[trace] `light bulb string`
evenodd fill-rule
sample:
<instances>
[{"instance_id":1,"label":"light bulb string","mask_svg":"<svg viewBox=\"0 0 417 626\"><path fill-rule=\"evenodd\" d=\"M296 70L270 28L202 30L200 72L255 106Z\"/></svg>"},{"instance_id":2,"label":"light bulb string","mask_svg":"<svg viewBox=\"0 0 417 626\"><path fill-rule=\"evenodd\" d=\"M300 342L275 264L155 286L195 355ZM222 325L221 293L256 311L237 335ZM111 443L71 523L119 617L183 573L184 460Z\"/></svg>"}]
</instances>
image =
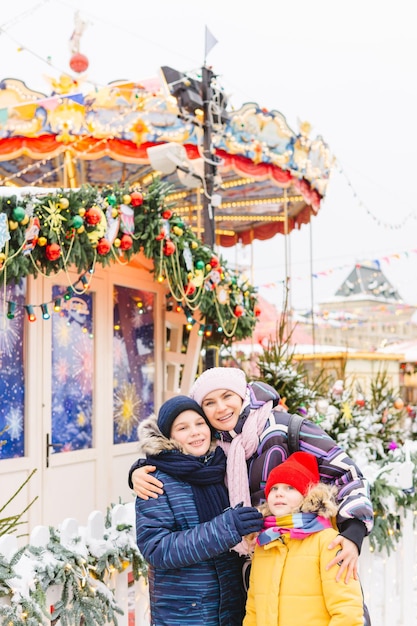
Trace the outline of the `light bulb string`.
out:
<instances>
[{"instance_id":1,"label":"light bulb string","mask_svg":"<svg viewBox=\"0 0 417 626\"><path fill-rule=\"evenodd\" d=\"M111 251L114 259L119 265L124 266L129 264L129 261L127 260L122 260L120 253L117 253L116 250L118 250L112 243L111 245Z\"/></svg>"},{"instance_id":2,"label":"light bulb string","mask_svg":"<svg viewBox=\"0 0 417 626\"><path fill-rule=\"evenodd\" d=\"M194 296L190 298L186 292L183 286L181 276L181 268L180 266L178 250L176 249L173 255L169 255L173 276L176 284L182 297L178 299L183 299L187 304L190 308L196 302L196 309L200 300L204 282L196 289ZM165 272L168 277L168 272L166 271L168 268L167 261L165 261ZM175 296L173 291L174 298ZM173 258L175 255L175 259Z\"/></svg>"},{"instance_id":3,"label":"light bulb string","mask_svg":"<svg viewBox=\"0 0 417 626\"><path fill-rule=\"evenodd\" d=\"M197 310L199 305L199 300L194 307L195 300L190 300L183 289L177 283L177 287L179 287L179 291L177 293L172 282L169 276L168 272L166 272L166 279L171 293L174 299L178 301L178 302L183 301L190 310L193 311Z\"/></svg>"},{"instance_id":4,"label":"light bulb string","mask_svg":"<svg viewBox=\"0 0 417 626\"><path fill-rule=\"evenodd\" d=\"M233 313L229 306L229 309L232 315L233 322L233 326L231 331L229 331L226 327L224 323L225 319L222 314L220 310L218 301L217 302L217 299L214 300L217 313L220 320L222 324L223 333L228 337L232 337L235 333L238 322L238 318Z\"/></svg>"},{"instance_id":5,"label":"light bulb string","mask_svg":"<svg viewBox=\"0 0 417 626\"><path fill-rule=\"evenodd\" d=\"M79 282L83 282L83 277L86 276L87 272L83 272L74 283L70 280L69 273L67 276L69 283L69 287L65 293L48 301L44 301L40 304L33 304L17 305L22 308L30 309L39 308L42 310L49 305L55 304L57 300L61 300L66 294L70 294L68 299L74 295L84 295L89 290L92 279L92 277L82 290L77 288L76 286ZM7 298L7 286L6 279L4 279L3 286L3 303L4 301L3 311L4 315L2 315L3 319L2 324L6 319L7 315L6 310L6 304L13 304L16 306L16 302ZM88 272L88 273L94 274L94 263ZM50 280L57 275L52 276L45 276ZM3 330L5 327L3 324Z\"/></svg>"},{"instance_id":6,"label":"light bulb string","mask_svg":"<svg viewBox=\"0 0 417 626\"><path fill-rule=\"evenodd\" d=\"M9 241L7 241L5 247L5 260L3 261L3 265L1 269L0 267L0 272L1 272L5 271L8 263L9 263L22 252L26 242L24 241L22 245L16 251L13 255L9 256L8 251L9 253Z\"/></svg>"},{"instance_id":7,"label":"light bulb string","mask_svg":"<svg viewBox=\"0 0 417 626\"><path fill-rule=\"evenodd\" d=\"M8 182L21 178L22 175L40 167L41 164L45 164L52 159L42 159L36 161L33 163L13 174L1 179L1 183L3 186ZM47 172L33 181L27 186L34 187L48 177L62 170L65 166L65 162L48 172ZM77 158L81 158L88 154L102 144L114 138L114 136L110 135L109 136L101 139L98 142L91 145L81 152L77 154ZM80 136L71 143L71 146L65 145L61 146L57 154L52 158L56 158L66 152L69 148L73 148L86 139L86 136ZM76 157L71 154L71 160L74 165L76 162Z\"/></svg>"},{"instance_id":8,"label":"light bulb string","mask_svg":"<svg viewBox=\"0 0 417 626\"><path fill-rule=\"evenodd\" d=\"M70 245L66 257L62 256L63 267L58 270L54 275L58 275L64 271L67 276L70 285L71 281L68 275L68 260L70 256L74 242L75 238L71 237ZM33 265L39 274L45 278L49 278L48 274L41 270L34 259L31 253L28 255ZM57 232L58 245L62 248L62 243L59 232Z\"/></svg>"}]
</instances>

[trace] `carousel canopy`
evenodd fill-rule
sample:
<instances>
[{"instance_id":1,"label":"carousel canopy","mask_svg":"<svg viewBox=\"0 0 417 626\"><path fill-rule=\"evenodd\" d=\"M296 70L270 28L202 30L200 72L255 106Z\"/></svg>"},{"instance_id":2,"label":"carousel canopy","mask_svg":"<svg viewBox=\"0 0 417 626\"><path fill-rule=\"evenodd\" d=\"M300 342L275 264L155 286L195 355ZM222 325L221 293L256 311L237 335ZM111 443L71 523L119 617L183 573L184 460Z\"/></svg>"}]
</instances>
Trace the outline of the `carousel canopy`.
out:
<instances>
[{"instance_id":1,"label":"carousel canopy","mask_svg":"<svg viewBox=\"0 0 417 626\"><path fill-rule=\"evenodd\" d=\"M204 131L202 118L181 115L176 98L163 90L158 80L141 83L118 81L90 93L84 93L75 79L63 74L58 81L53 81L50 95L30 90L22 81L10 78L0 81L0 185L66 188L89 184L99 186L116 183L123 185L141 185L145 190L155 176L155 170L149 158L148 149L162 144L171 143L183 146L188 160L196 166L202 161ZM213 124L212 142L218 162L218 201L215 212L216 242L223 246L231 246L239 242L247 245L254 239L268 239L278 233L288 233L306 223L318 212L327 187L332 164L330 152L322 137L310 138L310 124L303 122L297 134L291 130L281 112L264 110L257 103L248 103ZM195 229L201 229L202 188L179 170L161 176L172 184L176 212L182 213Z\"/></svg>"}]
</instances>

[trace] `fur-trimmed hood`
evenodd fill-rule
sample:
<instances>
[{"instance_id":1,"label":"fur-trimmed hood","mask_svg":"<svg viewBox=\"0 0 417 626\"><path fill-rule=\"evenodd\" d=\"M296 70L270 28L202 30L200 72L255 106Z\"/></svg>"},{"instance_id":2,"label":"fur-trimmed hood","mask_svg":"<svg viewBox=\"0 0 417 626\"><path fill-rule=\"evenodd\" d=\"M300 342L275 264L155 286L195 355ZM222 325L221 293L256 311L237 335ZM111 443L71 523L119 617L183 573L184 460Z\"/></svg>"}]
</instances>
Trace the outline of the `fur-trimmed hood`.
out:
<instances>
[{"instance_id":1,"label":"fur-trimmed hood","mask_svg":"<svg viewBox=\"0 0 417 626\"><path fill-rule=\"evenodd\" d=\"M182 446L177 442L164 436L159 429L157 423L157 416L154 414L141 422L138 427L139 453L145 456L156 456L163 452L171 450L176 450L183 451ZM212 441L209 451L210 452L214 450L216 446L216 442Z\"/></svg>"},{"instance_id":2,"label":"fur-trimmed hood","mask_svg":"<svg viewBox=\"0 0 417 626\"><path fill-rule=\"evenodd\" d=\"M337 492L337 488L334 486L326 484L320 482L316 485L310 488L301 505L299 511L303 513L314 513L322 517L330 519L336 515L337 511L337 505L335 499ZM259 507L258 507L264 517L270 516L271 514L268 504L266 502Z\"/></svg>"},{"instance_id":3,"label":"fur-trimmed hood","mask_svg":"<svg viewBox=\"0 0 417 626\"><path fill-rule=\"evenodd\" d=\"M320 482L309 490L304 499L300 508L301 512L306 513L315 513L320 516L330 519L336 515L338 507L335 500L335 497L337 493L337 489L335 486L326 484Z\"/></svg>"}]
</instances>

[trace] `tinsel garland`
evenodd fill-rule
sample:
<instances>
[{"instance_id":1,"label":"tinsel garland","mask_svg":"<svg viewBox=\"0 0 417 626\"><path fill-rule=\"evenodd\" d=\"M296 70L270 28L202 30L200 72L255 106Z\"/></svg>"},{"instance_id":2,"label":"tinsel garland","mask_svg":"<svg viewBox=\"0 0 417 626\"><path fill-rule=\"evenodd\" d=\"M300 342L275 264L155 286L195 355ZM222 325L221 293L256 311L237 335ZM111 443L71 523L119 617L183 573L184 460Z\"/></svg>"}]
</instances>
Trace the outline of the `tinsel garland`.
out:
<instances>
[{"instance_id":1,"label":"tinsel garland","mask_svg":"<svg viewBox=\"0 0 417 626\"><path fill-rule=\"evenodd\" d=\"M222 344L251 336L259 312L255 290L246 279L229 270L225 261L217 257L211 249L200 241L190 226L185 223L165 201L171 187L156 179L144 192L138 188L110 186L99 189L88 185L78 189L58 190L52 194L38 189L35 194L0 196L0 279L6 284L17 281L26 276L48 276L74 268L80 273L88 271L97 264L108 266L113 263L127 264L139 251L153 261L155 278L160 282L166 281L174 299L186 309L199 310L201 319L208 325L215 325L216 331L210 342Z\"/></svg>"}]
</instances>

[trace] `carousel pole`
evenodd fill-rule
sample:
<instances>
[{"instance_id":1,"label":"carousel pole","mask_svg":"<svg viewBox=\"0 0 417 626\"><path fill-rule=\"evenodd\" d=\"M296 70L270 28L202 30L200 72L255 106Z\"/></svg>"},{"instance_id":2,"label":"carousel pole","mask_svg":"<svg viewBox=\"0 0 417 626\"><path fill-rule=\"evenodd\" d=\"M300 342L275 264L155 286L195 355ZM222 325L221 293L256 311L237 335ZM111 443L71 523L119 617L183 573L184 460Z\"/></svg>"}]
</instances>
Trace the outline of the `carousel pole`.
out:
<instances>
[{"instance_id":1,"label":"carousel pole","mask_svg":"<svg viewBox=\"0 0 417 626\"><path fill-rule=\"evenodd\" d=\"M212 146L212 113L211 109L213 94L211 84L214 72L204 64L202 68L202 93L204 118L203 129L204 180L203 199L202 208L203 206L203 222L204 226L203 239L204 243L212 248L215 246L215 226L214 207L212 203L212 197L214 189L214 181L217 170L214 160L214 156Z\"/></svg>"}]
</instances>

